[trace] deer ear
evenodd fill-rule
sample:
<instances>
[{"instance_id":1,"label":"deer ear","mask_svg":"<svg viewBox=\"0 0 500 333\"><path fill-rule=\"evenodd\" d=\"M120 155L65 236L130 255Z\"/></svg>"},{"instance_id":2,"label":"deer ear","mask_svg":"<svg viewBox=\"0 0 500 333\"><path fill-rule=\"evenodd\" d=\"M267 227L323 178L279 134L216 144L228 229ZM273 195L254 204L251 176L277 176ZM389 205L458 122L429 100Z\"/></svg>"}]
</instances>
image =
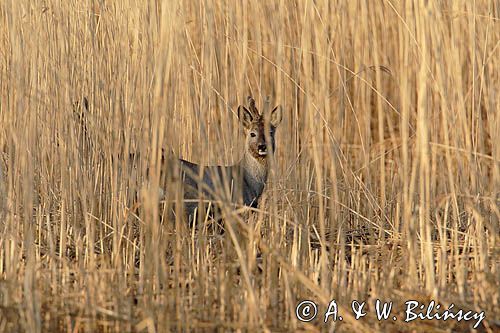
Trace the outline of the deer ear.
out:
<instances>
[{"instance_id":1,"label":"deer ear","mask_svg":"<svg viewBox=\"0 0 500 333\"><path fill-rule=\"evenodd\" d=\"M276 128L281 122L282 120L282 106L280 105L278 105L271 111L270 122L272 126Z\"/></svg>"},{"instance_id":2,"label":"deer ear","mask_svg":"<svg viewBox=\"0 0 500 333\"><path fill-rule=\"evenodd\" d=\"M245 129L249 129L254 119L252 113L246 108L242 105L241 104L238 108L238 116L240 120L245 128Z\"/></svg>"},{"instance_id":3,"label":"deer ear","mask_svg":"<svg viewBox=\"0 0 500 333\"><path fill-rule=\"evenodd\" d=\"M86 125L89 111L89 103L87 97L83 97L81 101L77 101L73 103L73 112L79 123L84 132L88 132L87 131Z\"/></svg>"}]
</instances>

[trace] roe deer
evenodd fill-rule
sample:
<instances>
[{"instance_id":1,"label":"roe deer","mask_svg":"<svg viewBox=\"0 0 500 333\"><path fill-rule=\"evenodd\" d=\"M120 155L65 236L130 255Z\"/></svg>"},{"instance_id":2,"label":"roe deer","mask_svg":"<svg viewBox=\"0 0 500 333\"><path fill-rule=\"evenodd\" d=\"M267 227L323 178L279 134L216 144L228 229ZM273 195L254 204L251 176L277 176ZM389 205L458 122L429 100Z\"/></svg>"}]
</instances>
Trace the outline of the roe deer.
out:
<instances>
[{"instance_id":1,"label":"roe deer","mask_svg":"<svg viewBox=\"0 0 500 333\"><path fill-rule=\"evenodd\" d=\"M248 97L248 108L242 105L238 106L238 117L243 125L246 138L245 148L242 159L236 164L228 166L204 166L192 163L182 159L167 158L162 150L160 174L161 183L165 181L168 174L180 176L184 202L184 211L192 226L198 206L202 207L205 201L214 204L221 201L226 203L237 204L256 208L267 181L270 164L270 158L275 150L275 136L276 130L282 119L282 109L280 104L270 111L267 101L265 110L260 114L255 105L255 101L252 97ZM74 103L73 108L79 122L78 128L83 146L88 152L96 148L87 128L87 114L89 110L88 100L84 97L82 101ZM134 168L134 163L141 159L138 153L130 153L128 157L118 156L120 160L124 158L129 161L127 169ZM164 200L167 188L159 187L159 199ZM146 168L146 178L150 177L150 169ZM219 205L215 205L215 211L220 211ZM209 213L213 217L214 209ZM175 166L180 173L175 172Z\"/></svg>"},{"instance_id":2,"label":"roe deer","mask_svg":"<svg viewBox=\"0 0 500 333\"><path fill-rule=\"evenodd\" d=\"M219 194L226 203L237 204L256 208L260 197L266 184L270 167L270 158L275 150L275 136L276 130L282 119L282 109L279 104L270 112L267 104L263 113L259 112L252 97L248 97L248 108L242 105L238 106L238 116L243 126L246 139L243 156L239 162L233 165L225 166L202 166L180 159L180 172L183 191L185 213L192 224L194 220L195 212L201 203L205 199L212 203L219 200L215 197ZM221 210L217 207L216 211Z\"/></svg>"}]
</instances>

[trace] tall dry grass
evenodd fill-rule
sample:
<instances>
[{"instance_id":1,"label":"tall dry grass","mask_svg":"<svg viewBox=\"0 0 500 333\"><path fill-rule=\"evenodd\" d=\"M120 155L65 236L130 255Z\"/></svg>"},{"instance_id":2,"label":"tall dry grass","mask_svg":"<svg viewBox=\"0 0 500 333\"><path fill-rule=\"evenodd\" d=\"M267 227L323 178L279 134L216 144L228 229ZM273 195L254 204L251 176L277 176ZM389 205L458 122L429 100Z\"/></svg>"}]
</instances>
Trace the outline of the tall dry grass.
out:
<instances>
[{"instance_id":1,"label":"tall dry grass","mask_svg":"<svg viewBox=\"0 0 500 333\"><path fill-rule=\"evenodd\" d=\"M405 300L437 301L487 313L481 329L490 332L499 328L500 270L499 224L500 60L500 8L497 1L270 1L237 3L232 1L52 1L40 2L5 0L0 3L0 163L4 175L0 182L1 223L0 254L0 327L3 331L148 332L211 330L292 331L297 330L384 331L470 331L471 323L451 321L377 321L373 311L357 322L348 311L351 300L393 300L401 314ZM152 185L159 183L161 148L174 150L179 156L203 164L230 164L241 156L242 140L235 109L250 93L260 101L268 94L287 111L277 134L277 151L270 184L257 213L227 216L228 230L221 236L204 229L190 230L181 219L162 219L164 206L155 205L155 192L143 186L147 168L151 169ZM325 324L319 319L307 324L297 321L294 308L301 299L313 299L323 308L334 298L341 307L343 321ZM90 108L83 130L72 104L88 95ZM139 210L133 209L134 194L140 193ZM142 156L129 166L128 153Z\"/></svg>"}]
</instances>

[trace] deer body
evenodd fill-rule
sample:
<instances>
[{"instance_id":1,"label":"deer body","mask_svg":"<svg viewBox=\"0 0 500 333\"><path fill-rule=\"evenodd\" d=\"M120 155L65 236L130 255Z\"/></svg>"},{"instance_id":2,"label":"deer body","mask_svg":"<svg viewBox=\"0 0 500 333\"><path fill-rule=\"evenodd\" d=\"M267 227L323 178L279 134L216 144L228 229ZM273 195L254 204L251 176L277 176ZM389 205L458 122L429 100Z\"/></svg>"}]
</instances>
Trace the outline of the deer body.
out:
<instances>
[{"instance_id":1,"label":"deer body","mask_svg":"<svg viewBox=\"0 0 500 333\"><path fill-rule=\"evenodd\" d=\"M183 177L185 208L188 216L192 216L195 210L198 206L197 200L200 199L200 193L207 199L216 200L214 193L217 188L225 187L230 190L230 197L225 197L232 202L255 208L262 193L267 179L267 170L260 170L258 175L253 174L254 170L248 169L244 159L237 164L229 166L207 166L201 167L198 165L184 160L180 160ZM203 173L201 177L197 177L201 172Z\"/></svg>"}]
</instances>

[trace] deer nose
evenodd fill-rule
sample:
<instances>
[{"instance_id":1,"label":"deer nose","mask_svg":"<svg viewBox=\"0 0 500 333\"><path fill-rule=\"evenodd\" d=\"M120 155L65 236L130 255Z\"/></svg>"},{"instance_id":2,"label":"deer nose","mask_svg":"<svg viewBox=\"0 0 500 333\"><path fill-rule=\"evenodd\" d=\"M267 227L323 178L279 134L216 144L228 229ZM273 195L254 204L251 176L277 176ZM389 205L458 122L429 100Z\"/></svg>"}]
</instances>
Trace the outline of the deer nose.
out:
<instances>
[{"instance_id":1,"label":"deer nose","mask_svg":"<svg viewBox=\"0 0 500 333\"><path fill-rule=\"evenodd\" d=\"M258 146L258 150L261 151L266 151L267 149L267 148L266 144L259 144Z\"/></svg>"}]
</instances>

